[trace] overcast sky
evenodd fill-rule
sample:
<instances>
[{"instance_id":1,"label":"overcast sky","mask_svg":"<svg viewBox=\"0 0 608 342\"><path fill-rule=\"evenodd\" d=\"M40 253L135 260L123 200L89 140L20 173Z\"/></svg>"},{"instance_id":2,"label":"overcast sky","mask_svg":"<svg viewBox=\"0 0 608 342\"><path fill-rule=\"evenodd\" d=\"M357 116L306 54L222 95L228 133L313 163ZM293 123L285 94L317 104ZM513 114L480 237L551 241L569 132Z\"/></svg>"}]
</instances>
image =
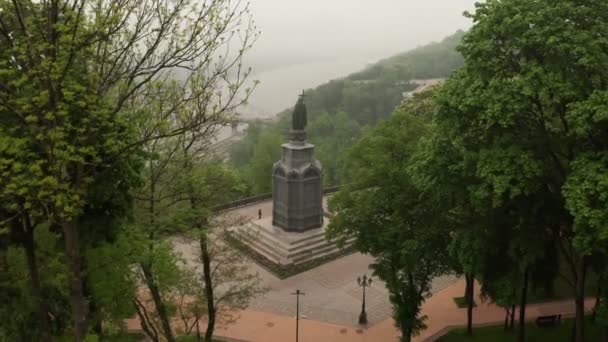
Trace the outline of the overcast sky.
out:
<instances>
[{"instance_id":1,"label":"overcast sky","mask_svg":"<svg viewBox=\"0 0 608 342\"><path fill-rule=\"evenodd\" d=\"M343 77L379 60L433 41L438 41L460 29L467 29L471 25L470 20L461 16L464 11L474 9L475 0L250 0L252 15L262 34L253 49L245 55L246 64L253 67L253 78L261 82L250 98L249 105L244 111L247 116L269 116L292 105L302 89L309 89L333 79Z\"/></svg>"},{"instance_id":2,"label":"overcast sky","mask_svg":"<svg viewBox=\"0 0 608 342\"><path fill-rule=\"evenodd\" d=\"M350 55L369 58L385 57L433 41L437 41L459 29L467 29L470 25L470 21L462 16L463 11L474 9L475 0L250 0L252 12L257 25L261 31L261 36L250 56L256 63L263 60L278 64L325 59L340 59Z\"/></svg>"}]
</instances>

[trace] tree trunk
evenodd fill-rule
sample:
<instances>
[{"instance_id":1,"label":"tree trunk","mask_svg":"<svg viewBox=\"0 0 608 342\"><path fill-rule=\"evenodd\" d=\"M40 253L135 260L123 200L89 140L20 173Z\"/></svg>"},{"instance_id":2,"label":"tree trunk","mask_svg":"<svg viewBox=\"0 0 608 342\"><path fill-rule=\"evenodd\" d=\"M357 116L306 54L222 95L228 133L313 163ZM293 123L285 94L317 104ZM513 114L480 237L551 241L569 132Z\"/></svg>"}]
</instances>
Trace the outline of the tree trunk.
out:
<instances>
[{"instance_id":1,"label":"tree trunk","mask_svg":"<svg viewBox=\"0 0 608 342\"><path fill-rule=\"evenodd\" d=\"M52 341L48 312L49 314L48 304L42 293L38 266L35 253L34 228L26 214L23 218L23 236L24 234L23 245L25 250L30 278L33 296L38 303L39 328L41 329L42 340L48 342Z\"/></svg>"},{"instance_id":2,"label":"tree trunk","mask_svg":"<svg viewBox=\"0 0 608 342\"><path fill-rule=\"evenodd\" d=\"M153 273L149 265L141 264L142 271L143 271L147 287L150 291L156 310L158 314L165 337L168 342L174 342L175 340L172 331L169 318L167 309L163 301L157 284L154 278Z\"/></svg>"},{"instance_id":3,"label":"tree trunk","mask_svg":"<svg viewBox=\"0 0 608 342\"><path fill-rule=\"evenodd\" d=\"M575 339L574 337L575 342L584 342L585 340L584 328L585 320L584 302L586 275L586 271L587 267L585 258L581 257L577 263L575 295Z\"/></svg>"},{"instance_id":4,"label":"tree trunk","mask_svg":"<svg viewBox=\"0 0 608 342\"><path fill-rule=\"evenodd\" d=\"M72 314L72 318L74 323L74 339L78 342L84 341L88 332L87 319L87 305L83 290L82 264L79 239L78 228L75 217L70 220L62 222L62 226L64 237L66 254L68 262L69 273L69 281L70 301Z\"/></svg>"},{"instance_id":5,"label":"tree trunk","mask_svg":"<svg viewBox=\"0 0 608 342\"><path fill-rule=\"evenodd\" d=\"M165 305L153 273L151 260L147 262L141 263L140 266L143 272L146 284L150 292L161 323L163 334L168 342L174 342L175 340L170 323L167 307ZM150 229L149 233L149 245L150 255L153 255L154 242L155 236L156 222L155 218L156 214L156 208L155 204L156 200L156 181L155 174L152 169L150 173L150 196L148 201L149 203L149 225Z\"/></svg>"},{"instance_id":6,"label":"tree trunk","mask_svg":"<svg viewBox=\"0 0 608 342\"><path fill-rule=\"evenodd\" d=\"M602 290L601 286L598 286L596 294L595 302L594 307L591 318L591 321L594 322L596 321L597 312L599 308L600 304Z\"/></svg>"},{"instance_id":7,"label":"tree trunk","mask_svg":"<svg viewBox=\"0 0 608 342\"><path fill-rule=\"evenodd\" d=\"M100 311L91 291L91 280L85 275L83 286L83 292L86 298L88 298L88 321L94 334L95 334L100 341L104 341L103 333L102 320L100 316ZM86 269L86 266L83 267Z\"/></svg>"},{"instance_id":8,"label":"tree trunk","mask_svg":"<svg viewBox=\"0 0 608 342\"><path fill-rule=\"evenodd\" d=\"M103 329L101 317L98 317L99 311L98 307L96 303L93 299L89 299L89 319L93 318L92 325L92 329L94 333L95 333L100 341L103 341L104 339L103 333Z\"/></svg>"},{"instance_id":9,"label":"tree trunk","mask_svg":"<svg viewBox=\"0 0 608 342\"><path fill-rule=\"evenodd\" d=\"M474 293L474 277L472 273L468 273L465 275L466 281L466 286L467 292L466 296L467 306L467 333L470 337L472 334L472 325L473 315Z\"/></svg>"},{"instance_id":10,"label":"tree trunk","mask_svg":"<svg viewBox=\"0 0 608 342\"><path fill-rule=\"evenodd\" d=\"M402 322L401 327L401 334L402 332L401 342L411 342L411 338L412 332L410 328L407 328Z\"/></svg>"},{"instance_id":11,"label":"tree trunk","mask_svg":"<svg viewBox=\"0 0 608 342\"><path fill-rule=\"evenodd\" d=\"M514 321L515 317L516 305L512 305L511 309L510 318L510 327L508 328L513 329L514 327Z\"/></svg>"},{"instance_id":12,"label":"tree trunk","mask_svg":"<svg viewBox=\"0 0 608 342\"><path fill-rule=\"evenodd\" d=\"M205 341L211 341L213 334L215 326L216 318L216 310L214 301L213 284L211 276L211 260L208 249L207 241L207 237L204 232L201 232L200 242L201 256L202 261L203 265L203 275L205 287L205 294L207 299L208 319L207 325L207 329L205 333Z\"/></svg>"},{"instance_id":13,"label":"tree trunk","mask_svg":"<svg viewBox=\"0 0 608 342\"><path fill-rule=\"evenodd\" d=\"M525 313L527 301L528 279L529 272L527 268L524 272L524 279L522 289L520 307L519 314L519 323L518 342L525 342Z\"/></svg>"},{"instance_id":14,"label":"tree trunk","mask_svg":"<svg viewBox=\"0 0 608 342\"><path fill-rule=\"evenodd\" d=\"M506 312L505 317L504 323L503 330L508 330L509 322L510 312L508 308L506 308L505 311Z\"/></svg>"},{"instance_id":15,"label":"tree trunk","mask_svg":"<svg viewBox=\"0 0 608 342\"><path fill-rule=\"evenodd\" d=\"M199 323L199 317L196 317L197 321L196 322L196 340L197 342L201 342L201 337Z\"/></svg>"},{"instance_id":16,"label":"tree trunk","mask_svg":"<svg viewBox=\"0 0 608 342\"><path fill-rule=\"evenodd\" d=\"M157 329L153 325L150 319L146 309L143 304L141 304L136 298L132 301L137 314L139 316L142 329L152 342L157 342L159 341Z\"/></svg>"}]
</instances>

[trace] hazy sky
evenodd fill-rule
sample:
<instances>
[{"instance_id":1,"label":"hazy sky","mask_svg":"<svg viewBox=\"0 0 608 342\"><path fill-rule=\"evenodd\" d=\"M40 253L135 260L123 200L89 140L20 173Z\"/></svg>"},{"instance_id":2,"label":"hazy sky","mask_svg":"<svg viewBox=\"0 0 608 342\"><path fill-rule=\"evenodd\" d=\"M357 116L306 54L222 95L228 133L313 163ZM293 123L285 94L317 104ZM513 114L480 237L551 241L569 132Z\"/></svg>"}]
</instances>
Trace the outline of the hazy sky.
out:
<instances>
[{"instance_id":1,"label":"hazy sky","mask_svg":"<svg viewBox=\"0 0 608 342\"><path fill-rule=\"evenodd\" d=\"M467 29L472 23L461 15L466 10L473 10L475 0L250 0L252 16L262 34L253 49L246 54L245 63L253 67L253 78L261 82L250 98L249 104L244 111L246 116L269 116L293 105L302 89L309 89L333 79L345 76L379 60L433 41L438 41L460 29Z\"/></svg>"},{"instance_id":2,"label":"hazy sky","mask_svg":"<svg viewBox=\"0 0 608 342\"><path fill-rule=\"evenodd\" d=\"M252 12L255 21L262 33L260 38L250 55L255 64L280 64L316 60L339 59L352 55L369 58L385 57L433 41L437 41L459 29L467 29L470 25L470 21L462 16L463 11L473 9L475 0L250 0Z\"/></svg>"}]
</instances>

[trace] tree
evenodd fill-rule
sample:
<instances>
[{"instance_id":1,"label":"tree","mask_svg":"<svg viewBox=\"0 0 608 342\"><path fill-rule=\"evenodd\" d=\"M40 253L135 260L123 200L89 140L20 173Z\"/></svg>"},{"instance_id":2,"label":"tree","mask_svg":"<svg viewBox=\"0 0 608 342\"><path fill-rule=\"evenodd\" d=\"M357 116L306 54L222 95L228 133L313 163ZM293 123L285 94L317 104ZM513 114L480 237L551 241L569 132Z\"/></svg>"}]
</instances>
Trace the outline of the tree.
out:
<instances>
[{"instance_id":1,"label":"tree","mask_svg":"<svg viewBox=\"0 0 608 342\"><path fill-rule=\"evenodd\" d=\"M0 322L0 335L7 340L43 340L46 336L61 335L70 325L69 305L67 294L67 288L64 280L67 274L65 260L62 255L57 253L60 249L60 236L51 230L48 225L42 225L34 228L33 243L36 247L36 261L38 269L47 271L39 273L39 295L31 285L31 275L28 275L28 265L31 261L27 250L20 242L2 245L0 249L1 260L0 265L1 269L0 286L2 290L2 306L0 314L4 317L9 317L13 319L5 319ZM45 306L43 313L48 325L48 330L33 328L40 324L40 298L44 298ZM7 238L4 242L11 242Z\"/></svg>"},{"instance_id":2,"label":"tree","mask_svg":"<svg viewBox=\"0 0 608 342\"><path fill-rule=\"evenodd\" d=\"M110 240L103 241L94 246L86 249L85 256L87 267L87 284L90 294L88 298L90 303L95 303L97 310L90 313L91 321L103 326L108 331L122 331L124 324L124 320L132 317L137 313L133 304L138 292L138 283L139 279L135 273L129 271L138 259L139 242L137 238L133 238L135 234L131 230L131 225L123 228ZM95 331L101 339L106 331Z\"/></svg>"},{"instance_id":3,"label":"tree","mask_svg":"<svg viewBox=\"0 0 608 342\"><path fill-rule=\"evenodd\" d=\"M214 153L210 141L220 128L234 119L232 112L208 113L199 129L160 141L156 139L144 145L147 157L145 173L146 180L135 196L138 200L137 223L141 232L146 232L148 244L143 257L139 262L143 282L147 285L154 309L154 316L145 303L136 302L139 315L147 335L154 340L161 335L168 340L175 340L175 333L170 319L178 313L186 331L191 331L196 324L198 333L198 318L207 315L206 340L211 340L216 322L221 319L230 321L228 311L246 306L250 298L260 292L258 276L247 272L242 255L222 244L222 225L212 218L212 207L218 203L230 200L243 191L240 181L235 172L213 159ZM167 237L177 233L192 237L198 242L200 257L195 264L202 265L200 277L193 275L194 269L176 269L172 267L176 256L163 247ZM185 111L185 117L176 117L174 124L181 126L180 120L189 120ZM192 286L188 289L182 287L184 282Z\"/></svg>"},{"instance_id":4,"label":"tree","mask_svg":"<svg viewBox=\"0 0 608 342\"><path fill-rule=\"evenodd\" d=\"M348 158L352 183L339 191L330 201L330 210L337 212L328 229L330 237L342 240L355 237L354 246L361 251L372 255L377 259L373 266L374 274L386 283L393 308L395 322L402 332L402 341L408 341L424 327L424 317L420 315L420 306L429 292L432 278L448 270L448 258L445 252L450 237L437 220L436 206L414 185L409 163L421 137L427 130L423 116L407 111L407 105L396 111L390 119L381 123L352 148Z\"/></svg>"},{"instance_id":5,"label":"tree","mask_svg":"<svg viewBox=\"0 0 608 342\"><path fill-rule=\"evenodd\" d=\"M281 144L285 142L282 137L278 132L270 130L262 131L254 148L253 157L245 176L249 184L251 184L253 193L258 194L271 192L271 181L272 167L275 162L278 161L281 155Z\"/></svg>"},{"instance_id":6,"label":"tree","mask_svg":"<svg viewBox=\"0 0 608 342\"><path fill-rule=\"evenodd\" d=\"M583 225L578 225L575 206L568 208L567 186L579 163L592 151L605 150L605 142L598 141L605 121L586 109L599 108L606 85L600 81L606 74L605 62L608 58L608 49L596 33L605 30L608 24L607 4L603 2L539 1L490 1L476 5L476 12L469 15L475 24L465 36L460 51L465 59L465 67L446 82L436 120L453 129L459 145L469 153L478 156L476 171L483 183L477 198L497 209L501 208L512 219L513 243L510 250L524 262L518 265L523 275L522 301L525 297L526 276L539 262L548 243L530 244L536 236L550 238L570 272L576 307L576 341L584 342L584 286L591 255L578 241L583 235L587 241L595 240L595 232L587 236ZM594 195L589 189L583 196Z\"/></svg>"},{"instance_id":7,"label":"tree","mask_svg":"<svg viewBox=\"0 0 608 342\"><path fill-rule=\"evenodd\" d=\"M241 189L238 177L233 171L218 163L211 163L203 164L206 158L196 149L183 149L183 169L188 171L182 175L178 186L184 190L185 198L185 208L184 223L190 228L190 233L198 243L200 261L202 265L202 286L199 294L206 304L207 324L205 332L205 341L212 340L216 324L219 320L230 324L234 319L231 314L234 310L246 308L250 299L264 292L258 274L252 274L248 269L246 256L228 245L224 242L228 232L228 228L242 223L226 217L214 217L210 209L213 205L231 200L235 193L239 193ZM185 148L194 144L185 144Z\"/></svg>"},{"instance_id":8,"label":"tree","mask_svg":"<svg viewBox=\"0 0 608 342\"><path fill-rule=\"evenodd\" d=\"M145 142L181 134L200 125L201 117L208 112L230 111L243 102L249 91L241 89L248 73L240 63L242 54L250 47L257 34L248 16L248 8L240 3L233 4L228 0L203 2L187 0L158 1L130 0L114 0L95 2L80 0L55 1L2 1L0 17L0 111L4 119L1 126L0 166L2 198L13 198L33 215L44 217L53 226L62 230L70 273L68 278L75 340L82 341L88 331L88 315L85 295L81 243L81 223L93 184L111 171L116 163L134 153ZM151 129L135 135L134 125L146 119L141 107L153 99L165 96L166 87L153 87L154 83L165 82L181 70L181 83L172 83L183 91L167 107L161 108L163 116L154 126L164 129ZM177 127L166 124L184 107L196 103L200 108L186 126ZM233 37L239 40L236 52L227 49Z\"/></svg>"},{"instance_id":9,"label":"tree","mask_svg":"<svg viewBox=\"0 0 608 342\"><path fill-rule=\"evenodd\" d=\"M474 289L475 279L479 274L479 268L481 265L481 253L483 250L482 239L479 238L475 231L471 230L466 232L458 234L452 241L449 246L450 257L456 260L459 267L460 274L464 274L466 283L464 296L467 307L467 334L472 335L473 310L474 302Z\"/></svg>"},{"instance_id":10,"label":"tree","mask_svg":"<svg viewBox=\"0 0 608 342\"><path fill-rule=\"evenodd\" d=\"M348 148L352 146L361 136L361 128L357 122L351 118L344 112L340 112L333 114L324 113L312 120L307 130L309 139L315 146L315 155L321 162L323 166L323 181L325 186L333 186L338 185L346 170L344 170L344 156Z\"/></svg>"},{"instance_id":11,"label":"tree","mask_svg":"<svg viewBox=\"0 0 608 342\"><path fill-rule=\"evenodd\" d=\"M486 260L487 250L494 247L489 242L486 225L493 223L484 209L476 206L470 192L479 184L473 165L474 157L466 153L456 144L450 127L446 127L432 119L437 107L435 98L437 94L437 86L414 96L415 100L407 102L412 112L424 113L429 123L429 134L421 138L421 142L412 159L411 166L413 179L417 187L423 191L437 207L437 214L446 222L451 239L448 249L451 267L457 274L464 274L466 283L464 296L467 307L467 333L472 335L475 278L480 279Z\"/></svg>"},{"instance_id":12,"label":"tree","mask_svg":"<svg viewBox=\"0 0 608 342\"><path fill-rule=\"evenodd\" d=\"M225 239L228 233L227 224L233 225L235 221L230 219L222 218L213 220L210 227L199 233L200 260L203 266L203 274L204 294L206 302L207 326L205 333L205 341L211 341L217 323L231 324L236 320L235 312L247 308L251 300L257 296L263 294L267 289L261 285L261 279L258 274L251 272L248 258L242 253L225 243Z\"/></svg>"}]
</instances>

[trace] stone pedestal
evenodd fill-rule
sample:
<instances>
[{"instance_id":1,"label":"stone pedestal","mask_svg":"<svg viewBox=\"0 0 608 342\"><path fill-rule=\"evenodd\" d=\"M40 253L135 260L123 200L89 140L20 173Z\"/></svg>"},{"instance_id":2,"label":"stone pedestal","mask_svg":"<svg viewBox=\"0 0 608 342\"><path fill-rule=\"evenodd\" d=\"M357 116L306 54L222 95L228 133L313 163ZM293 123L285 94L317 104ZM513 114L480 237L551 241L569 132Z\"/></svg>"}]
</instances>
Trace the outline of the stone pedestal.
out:
<instances>
[{"instance_id":1,"label":"stone pedestal","mask_svg":"<svg viewBox=\"0 0 608 342\"><path fill-rule=\"evenodd\" d=\"M277 226L288 232L303 232L310 229L319 228L323 226L322 187L322 167L319 161L313 158L314 145L298 140L294 140L282 145L282 159L273 165L273 225ZM297 133L292 131L292 135L300 138Z\"/></svg>"},{"instance_id":2,"label":"stone pedestal","mask_svg":"<svg viewBox=\"0 0 608 342\"><path fill-rule=\"evenodd\" d=\"M274 263L283 265L298 264L325 256L334 254L340 251L339 247L326 239L325 232L326 224L320 227L306 230L305 232L290 232L273 225L270 218L262 218L264 219L249 222L242 226L235 228L240 240L248 246Z\"/></svg>"}]
</instances>

